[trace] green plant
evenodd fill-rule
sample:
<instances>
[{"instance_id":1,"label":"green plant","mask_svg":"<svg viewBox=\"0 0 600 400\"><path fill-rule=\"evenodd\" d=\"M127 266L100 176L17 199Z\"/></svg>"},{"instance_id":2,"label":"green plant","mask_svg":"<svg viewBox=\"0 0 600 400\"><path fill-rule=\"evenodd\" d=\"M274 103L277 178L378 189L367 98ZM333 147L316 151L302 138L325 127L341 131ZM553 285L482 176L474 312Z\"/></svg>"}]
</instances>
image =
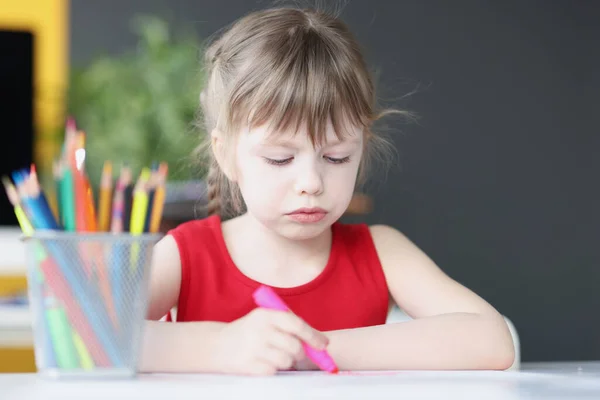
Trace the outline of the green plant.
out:
<instances>
[{"instance_id":1,"label":"green plant","mask_svg":"<svg viewBox=\"0 0 600 400\"><path fill-rule=\"evenodd\" d=\"M201 46L199 41L189 34L176 38L172 35L166 22L152 15L135 18L133 26L139 40L135 50L122 55L101 57L82 69L73 71L70 82L68 103L69 113L75 117L79 128L86 132L86 167L92 183L98 184L104 160L111 160L116 167L126 161L137 173L143 166L150 166L153 161L166 161L169 165L169 180L183 180L196 179L204 175L204 171L191 163L191 153L203 134L194 124L202 82L202 68L199 57ZM116 175L119 168L112 168Z\"/></svg>"}]
</instances>

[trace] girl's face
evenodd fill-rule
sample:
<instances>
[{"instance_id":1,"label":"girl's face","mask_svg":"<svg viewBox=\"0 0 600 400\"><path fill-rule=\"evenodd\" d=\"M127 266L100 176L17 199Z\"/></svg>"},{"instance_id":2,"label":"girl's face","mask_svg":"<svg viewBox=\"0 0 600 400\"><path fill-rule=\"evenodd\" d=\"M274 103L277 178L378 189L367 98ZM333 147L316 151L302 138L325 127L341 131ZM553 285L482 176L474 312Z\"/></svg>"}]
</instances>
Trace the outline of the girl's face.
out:
<instances>
[{"instance_id":1,"label":"girl's face","mask_svg":"<svg viewBox=\"0 0 600 400\"><path fill-rule=\"evenodd\" d=\"M343 215L353 195L363 147L363 131L357 128L348 133L342 141L337 138L331 124L328 124L325 144L313 146L305 129L300 129L297 134L281 132L275 135L269 135L264 127L243 131L239 137L236 148L236 179L249 213L263 225L290 239L307 239L317 236Z\"/></svg>"}]
</instances>

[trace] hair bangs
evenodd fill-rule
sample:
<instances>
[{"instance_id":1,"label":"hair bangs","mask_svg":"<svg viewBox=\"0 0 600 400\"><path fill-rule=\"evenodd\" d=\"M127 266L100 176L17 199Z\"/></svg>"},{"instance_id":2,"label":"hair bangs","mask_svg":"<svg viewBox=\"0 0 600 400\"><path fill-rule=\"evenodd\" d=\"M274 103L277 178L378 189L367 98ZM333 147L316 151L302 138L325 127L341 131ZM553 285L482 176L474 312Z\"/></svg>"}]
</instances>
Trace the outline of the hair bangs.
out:
<instances>
[{"instance_id":1,"label":"hair bangs","mask_svg":"<svg viewBox=\"0 0 600 400\"><path fill-rule=\"evenodd\" d=\"M266 126L270 135L306 133L314 146L324 144L327 139L327 127L331 124L336 136L339 140L369 126L373 119L372 100L372 87L363 83L369 80L361 68L356 68L356 61L349 55L345 57L333 56L335 50L320 35L312 30L300 32L294 30L289 33L289 37L280 46L272 46L271 50L263 49L264 55L249 73L254 77L247 76L245 82L254 82L254 84L241 84L235 96L235 105L237 124L243 118L248 127ZM246 93L242 92L246 85Z\"/></svg>"}]
</instances>

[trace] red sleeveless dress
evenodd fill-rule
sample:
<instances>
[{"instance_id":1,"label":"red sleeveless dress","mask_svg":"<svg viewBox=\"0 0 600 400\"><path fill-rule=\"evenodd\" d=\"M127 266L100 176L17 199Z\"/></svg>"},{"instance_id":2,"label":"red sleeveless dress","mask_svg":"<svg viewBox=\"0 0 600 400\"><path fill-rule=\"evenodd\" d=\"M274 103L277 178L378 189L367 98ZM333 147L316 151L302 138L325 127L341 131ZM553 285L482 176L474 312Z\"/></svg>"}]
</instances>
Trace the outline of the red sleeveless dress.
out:
<instances>
[{"instance_id":1,"label":"red sleeveless dress","mask_svg":"<svg viewBox=\"0 0 600 400\"><path fill-rule=\"evenodd\" d=\"M332 225L332 244L328 263L322 272L310 282L291 288L273 288L291 310L317 330L326 331L385 324L388 312L389 302L388 288L368 226L361 224L343 224L338 222ZM204 219L185 222L169 232L177 243L181 260L182 278L176 320L180 322L189 321L207 321L230 322L243 316L255 308L252 293L261 284L242 273L236 266L228 253L221 229L221 219L216 215Z\"/></svg>"}]
</instances>

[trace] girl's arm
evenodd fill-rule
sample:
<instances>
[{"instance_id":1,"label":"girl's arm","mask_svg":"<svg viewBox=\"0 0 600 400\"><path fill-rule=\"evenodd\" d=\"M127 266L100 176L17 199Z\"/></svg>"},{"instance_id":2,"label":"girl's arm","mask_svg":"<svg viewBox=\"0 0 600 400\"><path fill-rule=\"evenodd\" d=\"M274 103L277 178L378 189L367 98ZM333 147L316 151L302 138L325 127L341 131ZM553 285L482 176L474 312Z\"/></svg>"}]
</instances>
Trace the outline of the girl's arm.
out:
<instances>
[{"instance_id":1,"label":"girl's arm","mask_svg":"<svg viewBox=\"0 0 600 400\"><path fill-rule=\"evenodd\" d=\"M404 236L393 228L385 226L372 226L371 232L386 278L391 295L398 306L414 319L407 322L357 329L328 332L331 354L341 369L507 369L512 365L514 358L514 346L509 329L503 317L488 303L471 291L450 278L437 267L434 262Z\"/></svg>"},{"instance_id":2,"label":"girl's arm","mask_svg":"<svg viewBox=\"0 0 600 400\"><path fill-rule=\"evenodd\" d=\"M150 321L145 322L140 368L140 372L202 372L213 371L218 362L214 345L219 332L225 324L212 322L169 323L157 321L169 312L178 300L181 281L181 264L177 244L172 236L166 235L154 248L149 294L149 301L147 317Z\"/></svg>"},{"instance_id":3,"label":"girl's arm","mask_svg":"<svg viewBox=\"0 0 600 400\"><path fill-rule=\"evenodd\" d=\"M216 350L220 331L225 324L216 322L201 322L171 323L152 321L146 321L139 372L162 372L167 373L180 372L189 373L216 372L221 363Z\"/></svg>"},{"instance_id":4,"label":"girl's arm","mask_svg":"<svg viewBox=\"0 0 600 400\"><path fill-rule=\"evenodd\" d=\"M167 235L156 244L153 250L152 266L150 279L149 296L149 301L147 314L147 318L151 320L158 320L165 316L177 303L181 284L181 262L178 247L176 241L171 235Z\"/></svg>"}]
</instances>

